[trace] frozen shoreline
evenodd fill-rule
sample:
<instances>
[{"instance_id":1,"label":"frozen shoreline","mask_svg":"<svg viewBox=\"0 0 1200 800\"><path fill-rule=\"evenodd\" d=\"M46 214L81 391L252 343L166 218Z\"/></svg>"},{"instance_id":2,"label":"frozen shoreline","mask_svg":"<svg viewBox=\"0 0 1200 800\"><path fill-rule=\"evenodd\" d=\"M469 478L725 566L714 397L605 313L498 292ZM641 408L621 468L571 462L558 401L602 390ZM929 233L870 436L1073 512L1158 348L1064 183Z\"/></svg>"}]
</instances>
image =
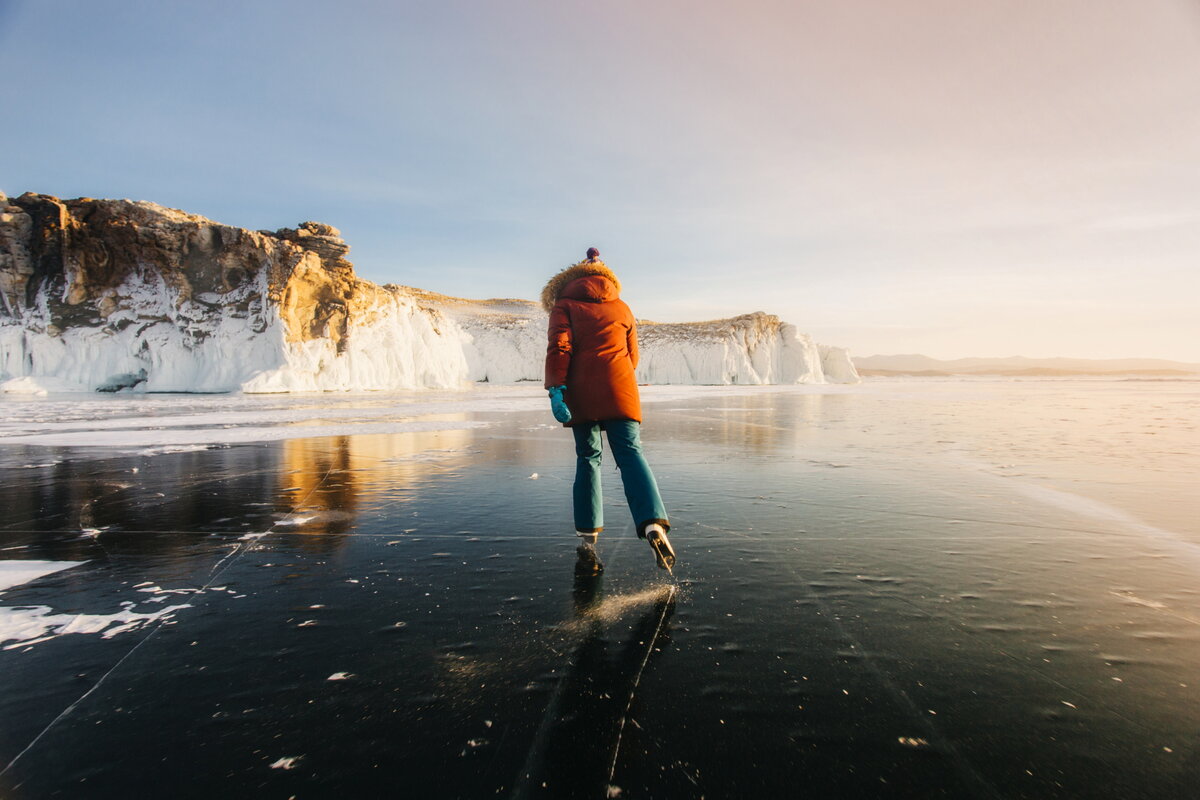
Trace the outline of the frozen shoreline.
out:
<instances>
[{"instance_id":1,"label":"frozen shoreline","mask_svg":"<svg viewBox=\"0 0 1200 800\"><path fill-rule=\"evenodd\" d=\"M756 411L777 396L806 397L808 404L853 405L862 422L838 433L832 458L865 465L917 459L956 463L971 470L1030 485L1030 492L1077 496L1198 542L1200 537L1180 514L1147 499L1143 486L1154 480L1170 491L1197 466L1186 441L1171 441L1188 435L1197 395L1195 382L1110 379L994 379L886 378L848 384L755 385L654 385L641 388L649 434L681 404L694 412L695 401L712 401L724 422L743 421L754 425ZM542 387L538 383L476 384L462 390L266 395L130 394L0 398L0 445L30 448L14 466L34 468L65 457L47 448L72 448L71 458L101 458L117 455L149 456L235 445L327 437L459 432L496 426L508 413L543 414L544 427L555 428ZM880 449L874 428L898 425L904 440ZM1129 462L1124 454L1141 451L1148 445L1162 450ZM727 406L726 398L745 398L744 412ZM1129 404L1124 417L1113 417L1116 401Z\"/></svg>"}]
</instances>

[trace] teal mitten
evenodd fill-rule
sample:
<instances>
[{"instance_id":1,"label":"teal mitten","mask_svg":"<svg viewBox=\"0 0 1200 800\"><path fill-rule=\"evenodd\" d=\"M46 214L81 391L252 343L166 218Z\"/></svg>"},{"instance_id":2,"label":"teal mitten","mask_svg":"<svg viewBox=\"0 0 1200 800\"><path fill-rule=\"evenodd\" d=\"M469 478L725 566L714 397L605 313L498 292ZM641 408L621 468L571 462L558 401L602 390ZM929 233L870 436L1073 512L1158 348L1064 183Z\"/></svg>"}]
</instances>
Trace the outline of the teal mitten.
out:
<instances>
[{"instance_id":1,"label":"teal mitten","mask_svg":"<svg viewBox=\"0 0 1200 800\"><path fill-rule=\"evenodd\" d=\"M564 385L552 387L548 390L551 403L552 413L556 420L565 424L570 422L572 415L563 398L563 392L566 387Z\"/></svg>"}]
</instances>

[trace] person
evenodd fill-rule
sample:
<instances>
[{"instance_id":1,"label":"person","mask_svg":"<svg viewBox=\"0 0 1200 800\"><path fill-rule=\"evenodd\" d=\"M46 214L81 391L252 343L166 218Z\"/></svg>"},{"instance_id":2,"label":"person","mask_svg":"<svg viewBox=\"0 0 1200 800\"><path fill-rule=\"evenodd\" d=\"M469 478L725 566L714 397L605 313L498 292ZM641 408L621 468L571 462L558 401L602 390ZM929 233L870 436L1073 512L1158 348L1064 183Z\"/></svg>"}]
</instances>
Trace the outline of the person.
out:
<instances>
[{"instance_id":1,"label":"person","mask_svg":"<svg viewBox=\"0 0 1200 800\"><path fill-rule=\"evenodd\" d=\"M599 258L599 250L589 247L586 259L555 274L542 290L541 301L549 316L545 380L555 418L573 431L577 458L572 495L576 533L581 539L578 568L599 574L603 567L594 549L603 526L601 470L601 432L606 433L611 451L619 469L626 498L639 537L649 541L660 569L672 570L676 556L667 535L671 526L654 477L643 453L640 439L641 411L635 372L638 361L636 322L629 307L620 299L620 283L613 271Z\"/></svg>"}]
</instances>

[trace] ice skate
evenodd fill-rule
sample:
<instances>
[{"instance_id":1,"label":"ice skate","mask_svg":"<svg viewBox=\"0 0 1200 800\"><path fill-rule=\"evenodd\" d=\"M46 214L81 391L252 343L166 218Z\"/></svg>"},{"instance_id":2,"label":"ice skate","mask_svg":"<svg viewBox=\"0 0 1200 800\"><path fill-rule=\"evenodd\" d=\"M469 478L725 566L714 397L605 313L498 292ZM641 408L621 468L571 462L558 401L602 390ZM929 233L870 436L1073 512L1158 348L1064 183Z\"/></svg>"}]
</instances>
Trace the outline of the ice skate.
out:
<instances>
[{"instance_id":1,"label":"ice skate","mask_svg":"<svg viewBox=\"0 0 1200 800\"><path fill-rule=\"evenodd\" d=\"M658 567L671 572L676 559L675 553L663 526L657 523L652 523L645 528L645 537L654 551Z\"/></svg>"},{"instance_id":2,"label":"ice skate","mask_svg":"<svg viewBox=\"0 0 1200 800\"><path fill-rule=\"evenodd\" d=\"M585 576L598 575L603 572L604 567L599 557L595 546L596 538L595 534L586 535L580 534L581 542L577 548L577 559L575 567L576 574Z\"/></svg>"}]
</instances>

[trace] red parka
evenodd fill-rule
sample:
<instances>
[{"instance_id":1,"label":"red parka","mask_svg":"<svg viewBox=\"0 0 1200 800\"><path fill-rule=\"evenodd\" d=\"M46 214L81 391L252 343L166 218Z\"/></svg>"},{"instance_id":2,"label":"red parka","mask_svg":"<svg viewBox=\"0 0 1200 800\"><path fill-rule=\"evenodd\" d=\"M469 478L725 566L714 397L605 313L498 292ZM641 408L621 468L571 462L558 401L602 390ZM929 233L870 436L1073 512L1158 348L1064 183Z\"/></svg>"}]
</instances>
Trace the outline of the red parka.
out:
<instances>
[{"instance_id":1,"label":"red parka","mask_svg":"<svg viewBox=\"0 0 1200 800\"><path fill-rule=\"evenodd\" d=\"M617 419L641 421L640 399L635 374L638 358L636 323L629 307L619 298L620 284L615 275L602 261L581 262L557 274L543 290L542 303L550 312L545 377L545 388L566 385L564 399L572 414L570 425Z\"/></svg>"}]
</instances>

